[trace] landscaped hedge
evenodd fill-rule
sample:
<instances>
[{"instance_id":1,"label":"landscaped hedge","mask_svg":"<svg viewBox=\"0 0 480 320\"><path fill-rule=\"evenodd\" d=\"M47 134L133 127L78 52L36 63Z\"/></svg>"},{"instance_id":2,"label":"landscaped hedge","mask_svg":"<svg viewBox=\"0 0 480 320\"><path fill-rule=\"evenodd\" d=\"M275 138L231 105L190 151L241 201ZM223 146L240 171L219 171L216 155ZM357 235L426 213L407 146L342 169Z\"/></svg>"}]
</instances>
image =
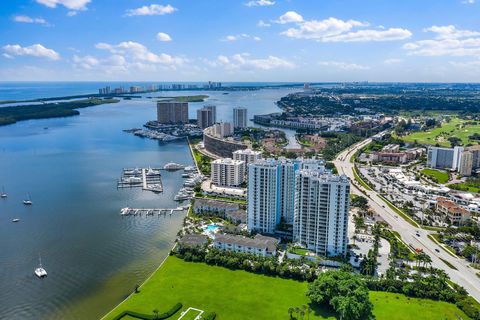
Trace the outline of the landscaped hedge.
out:
<instances>
[{"instance_id":1,"label":"landscaped hedge","mask_svg":"<svg viewBox=\"0 0 480 320\"><path fill-rule=\"evenodd\" d=\"M114 320L120 320L127 315L131 317L144 320L167 319L169 318L179 311L182 307L182 303L177 303L177 304L173 306L170 310L164 313L158 315L158 316L154 314L152 315L147 314L143 314L136 312L126 310L114 318Z\"/></svg>"},{"instance_id":2,"label":"landscaped hedge","mask_svg":"<svg viewBox=\"0 0 480 320\"><path fill-rule=\"evenodd\" d=\"M214 312L212 312L208 314L202 319L207 320L215 320L216 316L216 313Z\"/></svg>"}]
</instances>

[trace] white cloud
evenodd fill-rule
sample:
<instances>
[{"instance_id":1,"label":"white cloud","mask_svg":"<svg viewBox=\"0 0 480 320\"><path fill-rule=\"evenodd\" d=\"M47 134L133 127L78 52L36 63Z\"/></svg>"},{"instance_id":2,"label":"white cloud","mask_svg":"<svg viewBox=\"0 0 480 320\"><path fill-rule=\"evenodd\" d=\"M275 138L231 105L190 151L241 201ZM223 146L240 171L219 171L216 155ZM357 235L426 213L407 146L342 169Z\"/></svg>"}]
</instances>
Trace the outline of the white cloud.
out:
<instances>
[{"instance_id":1,"label":"white cloud","mask_svg":"<svg viewBox=\"0 0 480 320\"><path fill-rule=\"evenodd\" d=\"M163 42L167 42L172 41L172 38L167 33L159 32L156 37L158 38L156 39Z\"/></svg>"},{"instance_id":2,"label":"white cloud","mask_svg":"<svg viewBox=\"0 0 480 320\"><path fill-rule=\"evenodd\" d=\"M164 5L154 4L150 4L152 5L144 6L135 9L131 9L127 10L126 15L129 16L140 16L161 15L170 14L178 10L169 4L165 6Z\"/></svg>"},{"instance_id":3,"label":"white cloud","mask_svg":"<svg viewBox=\"0 0 480 320\"><path fill-rule=\"evenodd\" d=\"M17 15L13 17L13 19L15 22L26 23L39 24L46 25L48 24L46 20L42 18L32 18L28 16L22 15Z\"/></svg>"},{"instance_id":4,"label":"white cloud","mask_svg":"<svg viewBox=\"0 0 480 320\"><path fill-rule=\"evenodd\" d=\"M424 30L426 32L434 33L435 35L433 39L421 40L407 43L402 47L408 51L408 55L429 56L473 56L480 55L480 32L476 31L458 29L452 25L448 25L446 26L433 26Z\"/></svg>"},{"instance_id":5,"label":"white cloud","mask_svg":"<svg viewBox=\"0 0 480 320\"><path fill-rule=\"evenodd\" d=\"M464 4L474 4L475 2L475 0L465 0L461 2Z\"/></svg>"},{"instance_id":6,"label":"white cloud","mask_svg":"<svg viewBox=\"0 0 480 320\"><path fill-rule=\"evenodd\" d=\"M391 59L386 59L382 62L385 64L391 65L396 64L398 64L404 61L402 59L394 58L389 58Z\"/></svg>"},{"instance_id":7,"label":"white cloud","mask_svg":"<svg viewBox=\"0 0 480 320\"><path fill-rule=\"evenodd\" d=\"M78 13L77 11L68 11L67 14L68 17L76 16Z\"/></svg>"},{"instance_id":8,"label":"white cloud","mask_svg":"<svg viewBox=\"0 0 480 320\"><path fill-rule=\"evenodd\" d=\"M232 35L228 35L220 39L220 41L227 42L232 42L237 41L243 39L251 39L256 41L260 41L261 39L261 38L257 36L253 36L248 34L243 33L243 34Z\"/></svg>"},{"instance_id":9,"label":"white cloud","mask_svg":"<svg viewBox=\"0 0 480 320\"><path fill-rule=\"evenodd\" d=\"M271 25L271 24L266 22L262 20L259 20L257 24L258 27L270 27Z\"/></svg>"},{"instance_id":10,"label":"white cloud","mask_svg":"<svg viewBox=\"0 0 480 320\"><path fill-rule=\"evenodd\" d=\"M17 44L11 45L4 45L3 49L5 53L11 56L29 56L40 57L45 58L51 60L59 60L60 56L57 52L52 49L49 49L40 44L34 44L27 47L23 47Z\"/></svg>"},{"instance_id":11,"label":"white cloud","mask_svg":"<svg viewBox=\"0 0 480 320\"><path fill-rule=\"evenodd\" d=\"M407 39L413 35L409 30L400 28L391 28L387 29L382 26L375 29L361 29L369 26L369 22L363 22L355 20L343 20L332 17L322 20L303 20L302 16L292 11L289 11L280 17L276 22L283 24L293 22L297 25L282 32L281 34L290 38L301 39L309 39L324 42L356 42L400 40Z\"/></svg>"},{"instance_id":12,"label":"white cloud","mask_svg":"<svg viewBox=\"0 0 480 320\"><path fill-rule=\"evenodd\" d=\"M318 64L322 66L332 67L337 68L342 70L351 71L362 70L366 70L370 69L370 67L357 64L353 63L342 62L336 61L320 61Z\"/></svg>"},{"instance_id":13,"label":"white cloud","mask_svg":"<svg viewBox=\"0 0 480 320\"><path fill-rule=\"evenodd\" d=\"M221 67L227 70L244 70L248 71L261 70L269 70L281 68L286 69L291 69L295 67L294 64L284 59L274 56L268 56L267 58L259 59L250 58L250 55L246 53L236 54L230 57L222 55L218 56L216 60L212 61L205 61L209 66L214 67Z\"/></svg>"},{"instance_id":14,"label":"white cloud","mask_svg":"<svg viewBox=\"0 0 480 320\"><path fill-rule=\"evenodd\" d=\"M128 65L126 60L123 56L119 55L112 55L109 57L104 59L100 59L90 55L85 56L81 57L76 55L73 56L74 67L76 69L100 71L104 72L108 74L117 73L123 73L128 71Z\"/></svg>"},{"instance_id":15,"label":"white cloud","mask_svg":"<svg viewBox=\"0 0 480 320\"><path fill-rule=\"evenodd\" d=\"M267 0L251 0L244 4L249 7L260 6L271 6L275 4L275 1Z\"/></svg>"},{"instance_id":16,"label":"white cloud","mask_svg":"<svg viewBox=\"0 0 480 320\"><path fill-rule=\"evenodd\" d=\"M185 62L185 59L180 57L174 57L170 55L164 53L156 54L148 50L148 48L141 44L137 42L129 41L125 41L115 45L104 43L99 43L96 45L96 49L107 50L113 54L118 54L123 56L127 56L133 60L133 61L157 64L170 65L170 66L181 65Z\"/></svg>"},{"instance_id":17,"label":"white cloud","mask_svg":"<svg viewBox=\"0 0 480 320\"><path fill-rule=\"evenodd\" d=\"M61 5L71 10L87 10L86 5L92 1L90 0L36 0L37 3L44 5L50 8L55 8L58 6L56 5Z\"/></svg>"},{"instance_id":18,"label":"white cloud","mask_svg":"<svg viewBox=\"0 0 480 320\"><path fill-rule=\"evenodd\" d=\"M287 12L281 16L279 18L276 22L280 24L294 23L294 22L298 23L303 21L303 17L299 14L294 11L289 11Z\"/></svg>"}]
</instances>

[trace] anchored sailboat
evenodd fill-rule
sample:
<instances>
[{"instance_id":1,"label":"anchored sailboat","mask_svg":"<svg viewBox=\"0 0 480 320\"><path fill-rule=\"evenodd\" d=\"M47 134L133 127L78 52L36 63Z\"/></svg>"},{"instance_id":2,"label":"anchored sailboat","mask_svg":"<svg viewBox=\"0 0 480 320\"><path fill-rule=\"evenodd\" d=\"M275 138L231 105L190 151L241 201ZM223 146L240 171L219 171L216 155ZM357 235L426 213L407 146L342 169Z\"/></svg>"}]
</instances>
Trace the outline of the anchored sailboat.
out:
<instances>
[{"instance_id":1,"label":"anchored sailboat","mask_svg":"<svg viewBox=\"0 0 480 320\"><path fill-rule=\"evenodd\" d=\"M2 193L0 194L0 198L7 198L8 196L6 192L5 191L4 187L2 185Z\"/></svg>"},{"instance_id":2,"label":"anchored sailboat","mask_svg":"<svg viewBox=\"0 0 480 320\"><path fill-rule=\"evenodd\" d=\"M26 205L32 205L33 203L29 194L28 197L26 200L23 200L23 204Z\"/></svg>"},{"instance_id":3,"label":"anchored sailboat","mask_svg":"<svg viewBox=\"0 0 480 320\"><path fill-rule=\"evenodd\" d=\"M47 274L46 270L42 267L41 258L39 254L39 265L35 270L34 272L37 277L42 278L46 277L47 275Z\"/></svg>"}]
</instances>

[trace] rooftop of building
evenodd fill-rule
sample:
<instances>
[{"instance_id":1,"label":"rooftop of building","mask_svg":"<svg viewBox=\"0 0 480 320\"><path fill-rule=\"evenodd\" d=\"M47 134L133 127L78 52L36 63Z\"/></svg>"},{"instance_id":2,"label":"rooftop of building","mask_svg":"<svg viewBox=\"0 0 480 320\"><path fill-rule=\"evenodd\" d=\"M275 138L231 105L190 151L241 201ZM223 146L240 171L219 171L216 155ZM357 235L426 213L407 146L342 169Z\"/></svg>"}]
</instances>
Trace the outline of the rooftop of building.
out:
<instances>
[{"instance_id":1,"label":"rooftop of building","mask_svg":"<svg viewBox=\"0 0 480 320\"><path fill-rule=\"evenodd\" d=\"M261 249L265 249L270 252L275 251L276 247L279 242L279 240L275 238L271 237L265 236L258 234L253 238L249 238L244 236L227 234L216 234L214 242L219 242L223 243L240 245L248 247L258 248Z\"/></svg>"},{"instance_id":2,"label":"rooftop of building","mask_svg":"<svg viewBox=\"0 0 480 320\"><path fill-rule=\"evenodd\" d=\"M231 158L219 158L221 159L217 159L211 162L213 164L224 164L239 165L243 165L245 162L241 160L234 160Z\"/></svg>"},{"instance_id":3,"label":"rooftop of building","mask_svg":"<svg viewBox=\"0 0 480 320\"><path fill-rule=\"evenodd\" d=\"M219 200L204 198L195 198L194 200L193 209L201 207L205 207L205 206L218 208L223 209L225 209L238 210L240 206L239 205L238 203L230 202Z\"/></svg>"},{"instance_id":4,"label":"rooftop of building","mask_svg":"<svg viewBox=\"0 0 480 320\"><path fill-rule=\"evenodd\" d=\"M179 241L180 245L191 246L201 246L207 244L208 240L208 236L201 234L185 234Z\"/></svg>"},{"instance_id":5,"label":"rooftop of building","mask_svg":"<svg viewBox=\"0 0 480 320\"><path fill-rule=\"evenodd\" d=\"M263 153L260 151L256 151L249 148L246 149L241 150L237 150L232 153L234 154L238 154L253 155L260 155Z\"/></svg>"}]
</instances>

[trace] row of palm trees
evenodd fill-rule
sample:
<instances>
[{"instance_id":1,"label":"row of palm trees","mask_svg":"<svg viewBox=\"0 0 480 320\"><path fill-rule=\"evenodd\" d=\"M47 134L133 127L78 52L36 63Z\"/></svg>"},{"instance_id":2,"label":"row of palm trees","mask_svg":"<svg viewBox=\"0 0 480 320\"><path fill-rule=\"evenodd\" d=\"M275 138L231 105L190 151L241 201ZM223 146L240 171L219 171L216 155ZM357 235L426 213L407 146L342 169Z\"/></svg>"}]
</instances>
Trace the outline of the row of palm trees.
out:
<instances>
[{"instance_id":1,"label":"row of palm trees","mask_svg":"<svg viewBox=\"0 0 480 320\"><path fill-rule=\"evenodd\" d=\"M296 319L298 320L299 319L303 320L305 317L306 314L307 316L307 320L309 319L309 315L311 312L312 311L310 307L306 305L302 305L301 307L290 307L288 310L290 320ZM295 316L293 315L294 313L295 315Z\"/></svg>"}]
</instances>

